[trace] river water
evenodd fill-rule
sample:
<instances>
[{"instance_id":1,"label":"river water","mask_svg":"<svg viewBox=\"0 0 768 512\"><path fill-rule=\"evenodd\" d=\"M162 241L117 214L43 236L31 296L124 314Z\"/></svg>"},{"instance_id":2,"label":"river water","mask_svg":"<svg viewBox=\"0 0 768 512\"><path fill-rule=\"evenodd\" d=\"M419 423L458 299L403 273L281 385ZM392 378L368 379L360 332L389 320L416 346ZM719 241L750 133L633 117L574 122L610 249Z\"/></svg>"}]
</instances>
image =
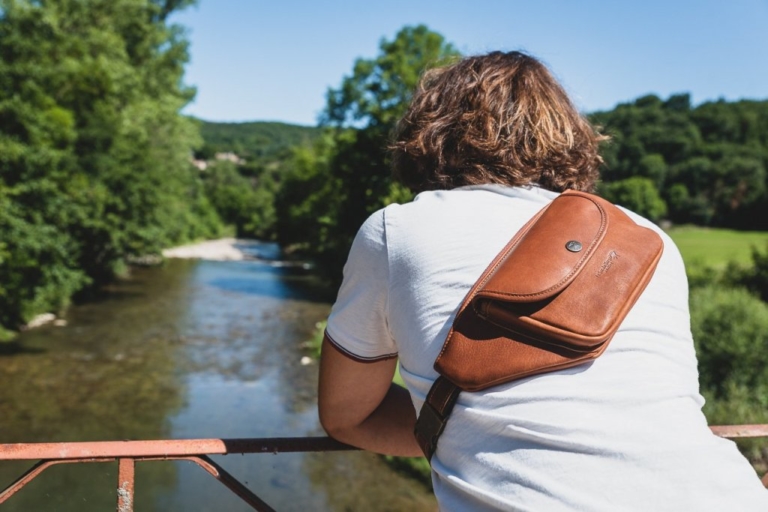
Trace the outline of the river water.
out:
<instances>
[{"instance_id":1,"label":"river water","mask_svg":"<svg viewBox=\"0 0 768 512\"><path fill-rule=\"evenodd\" d=\"M302 344L329 310L328 297L316 291L305 272L260 261L223 262L172 260L162 267L134 269L131 278L113 286L101 300L70 308L65 327L48 326L23 333L14 344L0 344L0 441L8 443L139 439L276 437L322 435L316 411L317 364L301 365ZM434 511L434 497L420 484L391 471L375 454L345 453L231 455L212 457L278 511ZM212 477L190 462L146 462L136 464L136 511L242 511L251 510ZM116 463L65 465L49 469L1 507L3 512L102 511L115 510ZM0 462L0 488L5 486L31 466L30 462ZM276 246L265 244L256 248L260 254L277 254Z\"/></svg>"}]
</instances>

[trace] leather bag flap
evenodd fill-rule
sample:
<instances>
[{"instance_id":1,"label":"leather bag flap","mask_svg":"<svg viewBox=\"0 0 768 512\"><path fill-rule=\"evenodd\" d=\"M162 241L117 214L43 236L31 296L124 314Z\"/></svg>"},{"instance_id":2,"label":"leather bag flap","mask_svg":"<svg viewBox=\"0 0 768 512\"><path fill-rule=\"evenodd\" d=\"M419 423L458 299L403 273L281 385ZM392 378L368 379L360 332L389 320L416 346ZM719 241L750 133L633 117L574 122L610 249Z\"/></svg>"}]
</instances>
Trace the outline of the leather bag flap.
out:
<instances>
[{"instance_id":1,"label":"leather bag flap","mask_svg":"<svg viewBox=\"0 0 768 512\"><path fill-rule=\"evenodd\" d=\"M476 299L493 299L511 302L534 302L547 299L557 294L571 283L589 260L605 236L608 220L606 213L601 205L588 196L565 192L558 201L551 203L519 238L517 242L512 244L477 293ZM575 219L564 223L564 219Z\"/></svg>"}]
</instances>

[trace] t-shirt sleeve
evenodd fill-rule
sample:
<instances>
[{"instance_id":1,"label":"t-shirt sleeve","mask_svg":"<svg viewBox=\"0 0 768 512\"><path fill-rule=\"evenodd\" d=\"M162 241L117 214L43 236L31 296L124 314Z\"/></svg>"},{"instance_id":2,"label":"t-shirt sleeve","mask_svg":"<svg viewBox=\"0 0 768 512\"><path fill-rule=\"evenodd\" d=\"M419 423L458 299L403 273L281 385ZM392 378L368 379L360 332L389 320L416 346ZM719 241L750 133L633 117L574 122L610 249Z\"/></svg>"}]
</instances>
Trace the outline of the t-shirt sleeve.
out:
<instances>
[{"instance_id":1,"label":"t-shirt sleeve","mask_svg":"<svg viewBox=\"0 0 768 512\"><path fill-rule=\"evenodd\" d=\"M343 281L328 320L326 333L330 341L340 350L355 360L370 362L396 356L397 348L388 328L388 314L389 269L384 210L379 210L367 219L356 235L343 271Z\"/></svg>"}]
</instances>

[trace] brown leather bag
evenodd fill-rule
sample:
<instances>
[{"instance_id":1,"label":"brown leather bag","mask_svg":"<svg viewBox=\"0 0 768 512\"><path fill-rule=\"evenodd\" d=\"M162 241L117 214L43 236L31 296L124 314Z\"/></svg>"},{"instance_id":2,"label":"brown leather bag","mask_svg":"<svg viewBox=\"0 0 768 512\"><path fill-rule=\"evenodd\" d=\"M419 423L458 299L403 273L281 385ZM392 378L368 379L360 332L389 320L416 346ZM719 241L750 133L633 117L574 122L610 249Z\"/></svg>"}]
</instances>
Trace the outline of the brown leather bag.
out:
<instances>
[{"instance_id":1,"label":"brown leather bag","mask_svg":"<svg viewBox=\"0 0 768 512\"><path fill-rule=\"evenodd\" d=\"M565 191L526 224L497 256L466 296L434 366L441 375L431 388L417 421L415 435L426 456L430 460L460 390L477 391L518 379L587 363L602 354L623 320L651 279L662 253L664 243L655 231L638 225L617 207L597 196L577 191Z\"/></svg>"}]
</instances>

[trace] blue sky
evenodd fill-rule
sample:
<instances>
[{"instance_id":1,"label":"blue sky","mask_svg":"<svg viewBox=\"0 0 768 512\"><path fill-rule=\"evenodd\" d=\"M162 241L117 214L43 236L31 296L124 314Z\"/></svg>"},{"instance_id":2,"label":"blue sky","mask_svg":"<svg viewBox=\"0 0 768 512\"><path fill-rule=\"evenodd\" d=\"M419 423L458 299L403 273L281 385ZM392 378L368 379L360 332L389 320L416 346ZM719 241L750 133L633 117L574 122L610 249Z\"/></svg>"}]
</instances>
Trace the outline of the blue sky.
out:
<instances>
[{"instance_id":1,"label":"blue sky","mask_svg":"<svg viewBox=\"0 0 768 512\"><path fill-rule=\"evenodd\" d=\"M716 99L768 99L768 0L683 0L611 1L421 0L378 2L330 0L199 0L199 5L174 16L173 21L188 27L192 58L184 81L198 88L197 98L184 112L211 121L276 120L307 125L314 124L324 105L326 89L338 86L358 57L375 58L381 38L391 39L402 26L423 23L441 34L464 54L476 54L494 50L525 50L545 61L564 84L578 106L587 112L609 108L650 92L664 97L677 92L691 92L695 103Z\"/></svg>"}]
</instances>

